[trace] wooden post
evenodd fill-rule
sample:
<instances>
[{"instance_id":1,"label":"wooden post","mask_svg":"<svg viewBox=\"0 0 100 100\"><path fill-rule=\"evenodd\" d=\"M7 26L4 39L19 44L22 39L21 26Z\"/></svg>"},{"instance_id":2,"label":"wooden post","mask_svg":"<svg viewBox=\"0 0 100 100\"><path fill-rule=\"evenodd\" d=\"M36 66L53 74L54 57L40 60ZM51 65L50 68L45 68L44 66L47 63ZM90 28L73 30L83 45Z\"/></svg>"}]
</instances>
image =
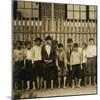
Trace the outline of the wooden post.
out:
<instances>
[{"instance_id":1,"label":"wooden post","mask_svg":"<svg viewBox=\"0 0 100 100\"><path fill-rule=\"evenodd\" d=\"M52 2L51 9L52 12L51 17L51 23L52 27L51 25L51 31L54 32L54 23L53 25L54 19L54 4Z\"/></svg>"}]
</instances>

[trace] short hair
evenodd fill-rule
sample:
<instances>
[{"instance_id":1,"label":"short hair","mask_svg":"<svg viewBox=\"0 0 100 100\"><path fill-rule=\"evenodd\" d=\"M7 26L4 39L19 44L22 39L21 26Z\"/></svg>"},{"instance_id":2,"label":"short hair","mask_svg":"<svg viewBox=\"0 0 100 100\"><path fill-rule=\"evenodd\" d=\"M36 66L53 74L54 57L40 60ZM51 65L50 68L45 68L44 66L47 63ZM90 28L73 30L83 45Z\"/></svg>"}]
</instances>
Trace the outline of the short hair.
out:
<instances>
[{"instance_id":1,"label":"short hair","mask_svg":"<svg viewBox=\"0 0 100 100\"><path fill-rule=\"evenodd\" d=\"M63 44L59 43L58 46L58 48L63 47Z\"/></svg>"},{"instance_id":2,"label":"short hair","mask_svg":"<svg viewBox=\"0 0 100 100\"><path fill-rule=\"evenodd\" d=\"M74 43L73 46L74 48L78 47L78 43Z\"/></svg>"},{"instance_id":3,"label":"short hair","mask_svg":"<svg viewBox=\"0 0 100 100\"><path fill-rule=\"evenodd\" d=\"M90 37L89 42L92 40L95 41L93 40L95 39L91 38Z\"/></svg>"},{"instance_id":4,"label":"short hair","mask_svg":"<svg viewBox=\"0 0 100 100\"><path fill-rule=\"evenodd\" d=\"M67 41L67 43L73 43L73 40L70 38L68 38Z\"/></svg>"},{"instance_id":5,"label":"short hair","mask_svg":"<svg viewBox=\"0 0 100 100\"><path fill-rule=\"evenodd\" d=\"M25 45L28 46L26 45L31 45L31 41L25 41Z\"/></svg>"},{"instance_id":6,"label":"short hair","mask_svg":"<svg viewBox=\"0 0 100 100\"><path fill-rule=\"evenodd\" d=\"M23 45L22 41L18 40L17 42L16 40L16 46L18 44Z\"/></svg>"}]
</instances>

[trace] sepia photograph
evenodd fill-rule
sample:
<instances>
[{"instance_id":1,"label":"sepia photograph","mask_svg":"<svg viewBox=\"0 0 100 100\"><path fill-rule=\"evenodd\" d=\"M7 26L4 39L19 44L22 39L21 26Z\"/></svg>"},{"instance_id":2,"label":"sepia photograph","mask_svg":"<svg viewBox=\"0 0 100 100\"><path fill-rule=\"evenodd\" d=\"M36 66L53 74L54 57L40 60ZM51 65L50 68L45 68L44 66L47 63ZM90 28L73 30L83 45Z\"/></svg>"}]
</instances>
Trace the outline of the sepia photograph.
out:
<instances>
[{"instance_id":1,"label":"sepia photograph","mask_svg":"<svg viewBox=\"0 0 100 100\"><path fill-rule=\"evenodd\" d=\"M97 15L97 5L78 4L64 3L54 3L30 1L13 0L12 5L12 61L12 97L14 100L21 99L26 99L58 97L78 96L83 95L96 95L97 93L98 82L97 81L97 44L97 20L98 22Z\"/></svg>"}]
</instances>

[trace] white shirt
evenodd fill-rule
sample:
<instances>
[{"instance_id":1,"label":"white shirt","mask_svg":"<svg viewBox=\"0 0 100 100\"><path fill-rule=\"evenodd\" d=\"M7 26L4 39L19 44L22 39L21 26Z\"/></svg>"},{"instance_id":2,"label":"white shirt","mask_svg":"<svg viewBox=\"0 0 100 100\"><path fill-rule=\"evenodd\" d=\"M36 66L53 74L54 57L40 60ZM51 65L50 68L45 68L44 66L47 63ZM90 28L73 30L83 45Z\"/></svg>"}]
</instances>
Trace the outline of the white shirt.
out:
<instances>
[{"instance_id":1,"label":"white shirt","mask_svg":"<svg viewBox=\"0 0 100 100\"><path fill-rule=\"evenodd\" d=\"M46 45L45 48L48 55L49 57L51 49L51 45Z\"/></svg>"},{"instance_id":2,"label":"white shirt","mask_svg":"<svg viewBox=\"0 0 100 100\"><path fill-rule=\"evenodd\" d=\"M35 61L42 60L41 53L41 46L39 46L35 45L32 49L33 57L33 61Z\"/></svg>"},{"instance_id":3,"label":"white shirt","mask_svg":"<svg viewBox=\"0 0 100 100\"><path fill-rule=\"evenodd\" d=\"M14 52L14 61L20 61L24 59L24 50L23 49L19 50L20 49L15 49Z\"/></svg>"},{"instance_id":4,"label":"white shirt","mask_svg":"<svg viewBox=\"0 0 100 100\"><path fill-rule=\"evenodd\" d=\"M82 58L81 57L82 55L80 51L78 50L77 52L73 51L71 55L70 61L70 65L81 64L81 60Z\"/></svg>"},{"instance_id":5,"label":"white shirt","mask_svg":"<svg viewBox=\"0 0 100 100\"><path fill-rule=\"evenodd\" d=\"M94 45L89 45L87 48L86 56L89 57L93 57L97 55L96 52L96 46Z\"/></svg>"},{"instance_id":6,"label":"white shirt","mask_svg":"<svg viewBox=\"0 0 100 100\"><path fill-rule=\"evenodd\" d=\"M27 49L25 54L26 56L27 61L28 60L33 60L33 58L32 49L28 50Z\"/></svg>"},{"instance_id":7,"label":"white shirt","mask_svg":"<svg viewBox=\"0 0 100 100\"><path fill-rule=\"evenodd\" d=\"M87 62L86 52L87 52L85 48L83 51L82 59L83 58L82 62L85 63Z\"/></svg>"}]
</instances>

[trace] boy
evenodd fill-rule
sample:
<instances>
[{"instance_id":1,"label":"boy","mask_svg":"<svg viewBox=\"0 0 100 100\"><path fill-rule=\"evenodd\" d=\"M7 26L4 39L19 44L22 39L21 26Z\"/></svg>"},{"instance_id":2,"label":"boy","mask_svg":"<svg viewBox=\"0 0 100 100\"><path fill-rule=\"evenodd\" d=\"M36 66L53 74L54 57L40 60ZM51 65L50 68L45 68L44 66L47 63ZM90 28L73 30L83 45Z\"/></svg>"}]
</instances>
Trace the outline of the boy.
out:
<instances>
[{"instance_id":1,"label":"boy","mask_svg":"<svg viewBox=\"0 0 100 100\"><path fill-rule=\"evenodd\" d=\"M21 41L17 41L16 43L16 47L13 52L13 56L14 60L13 58L14 64L14 70L15 84L15 88L20 89L22 89L22 85L23 75L24 61L24 52L22 48L22 42ZM17 86L17 87L16 88L16 86Z\"/></svg>"},{"instance_id":2,"label":"boy","mask_svg":"<svg viewBox=\"0 0 100 100\"><path fill-rule=\"evenodd\" d=\"M57 60L58 72L59 70L58 75L58 88L62 87L61 86L61 77L63 77L63 88L65 88L66 83L67 69L67 61L66 52L65 52L62 44L58 44L57 55Z\"/></svg>"},{"instance_id":3,"label":"boy","mask_svg":"<svg viewBox=\"0 0 100 100\"><path fill-rule=\"evenodd\" d=\"M78 82L77 87L79 87L80 89L81 85L80 87L81 80L81 76L82 62L82 55L78 49L78 45L79 44L75 43L73 45L73 50L71 54L70 63L70 69L72 72L72 88L76 87L75 86L75 80L78 79Z\"/></svg>"},{"instance_id":4,"label":"boy","mask_svg":"<svg viewBox=\"0 0 100 100\"><path fill-rule=\"evenodd\" d=\"M67 84L68 87L71 86L71 76L70 63L70 59L72 51L73 45L73 40L70 38L68 38L67 41L67 55L66 53L67 57L68 64L67 62L68 71Z\"/></svg>"},{"instance_id":5,"label":"boy","mask_svg":"<svg viewBox=\"0 0 100 100\"><path fill-rule=\"evenodd\" d=\"M41 50L41 45L42 39L38 37L34 40L35 44L35 47L34 45L32 49L33 57L33 61L35 74L37 83L37 89L41 89L42 88L43 78L43 70L42 63Z\"/></svg>"},{"instance_id":6,"label":"boy","mask_svg":"<svg viewBox=\"0 0 100 100\"><path fill-rule=\"evenodd\" d=\"M93 77L93 84L96 85L96 71L97 71L96 67L97 69L96 62L97 64L96 59L97 58L96 55L97 57L96 50L96 46L94 44L94 40L95 39L91 38L89 40L89 47L88 45L86 54L87 58L87 65L89 78L89 86L93 85L92 84L91 80L92 82L91 78L92 80L92 75Z\"/></svg>"},{"instance_id":7,"label":"boy","mask_svg":"<svg viewBox=\"0 0 100 100\"><path fill-rule=\"evenodd\" d=\"M87 72L88 74L87 69L87 59L86 55L87 49L87 44L86 43L82 43L82 64L84 77L84 86L87 86Z\"/></svg>"},{"instance_id":8,"label":"boy","mask_svg":"<svg viewBox=\"0 0 100 100\"><path fill-rule=\"evenodd\" d=\"M26 48L25 55L25 77L27 82L27 86L26 90L29 90L30 88L30 82L33 81L33 90L35 90L35 81L34 70L32 62L33 63L32 49L31 47L31 43L32 42L28 41L26 43L27 50Z\"/></svg>"}]
</instances>

